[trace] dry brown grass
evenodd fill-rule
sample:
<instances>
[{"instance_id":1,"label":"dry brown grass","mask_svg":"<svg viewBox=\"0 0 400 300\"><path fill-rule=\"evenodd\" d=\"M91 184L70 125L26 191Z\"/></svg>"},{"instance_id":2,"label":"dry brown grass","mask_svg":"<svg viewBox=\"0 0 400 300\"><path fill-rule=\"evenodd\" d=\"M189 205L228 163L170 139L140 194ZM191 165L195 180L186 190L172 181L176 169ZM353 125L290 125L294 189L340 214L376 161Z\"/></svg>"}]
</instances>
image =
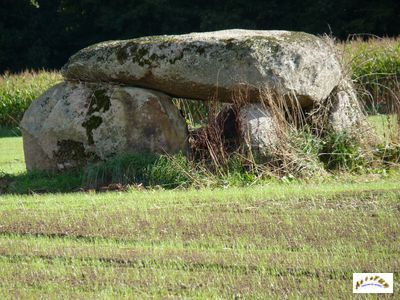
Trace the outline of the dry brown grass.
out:
<instances>
[{"instance_id":1,"label":"dry brown grass","mask_svg":"<svg viewBox=\"0 0 400 300\"><path fill-rule=\"evenodd\" d=\"M314 174L326 174L323 166L318 163L318 158L300 148L307 142L312 143L311 139L315 139L315 144L325 143L326 136L330 134L329 114L336 100L333 94L324 101L311 107L304 109L300 106L301 100L292 95L282 96L267 90L259 91L259 101L264 108L272 112L279 142L269 150L269 160L261 165L254 155L255 149L251 149L251 142L244 140L244 133L240 132L242 127L238 118L241 107L251 102L255 98L243 85L239 85L232 93L232 104L228 107L216 104L215 98L208 101L209 114L203 122L206 126L196 131L192 138L192 142L195 158L211 162L215 171L226 168L232 157L239 158L241 164L249 170L280 177L290 174L295 176L308 177ZM337 43L329 37L324 38L341 59L342 67L345 71L342 79L344 83L353 86L360 101L359 105L365 115L382 111L386 113L398 115L397 121L400 125L400 86L398 78L400 71L400 41L396 39L371 39L364 41L359 38L352 39L345 43ZM372 130L366 120L361 120L354 129L347 133L352 143L357 144L363 153L354 153L355 156L363 156L367 165L379 165L381 158L374 155L375 149L382 141ZM396 148L400 138L400 129L397 137L386 142ZM235 138L227 142L226 123L230 122L228 127ZM304 135L308 136L309 140L304 142Z\"/></svg>"}]
</instances>

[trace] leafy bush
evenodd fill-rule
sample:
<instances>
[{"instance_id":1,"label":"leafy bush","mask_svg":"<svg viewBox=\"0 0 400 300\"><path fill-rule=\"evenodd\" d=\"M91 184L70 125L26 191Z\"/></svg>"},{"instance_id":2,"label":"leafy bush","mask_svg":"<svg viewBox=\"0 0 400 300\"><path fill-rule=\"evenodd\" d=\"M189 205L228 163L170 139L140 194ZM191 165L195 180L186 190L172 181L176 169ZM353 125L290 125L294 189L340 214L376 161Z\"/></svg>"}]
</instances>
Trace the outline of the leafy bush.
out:
<instances>
[{"instance_id":1,"label":"leafy bush","mask_svg":"<svg viewBox=\"0 0 400 300\"><path fill-rule=\"evenodd\" d=\"M292 160L292 164L294 167L292 171L289 175L296 177L311 177L315 175L323 173L323 165L320 160L320 156L323 146L323 142L320 137L312 133L311 129L307 125L303 129L299 130L295 130L289 133L288 141L293 149L294 157Z\"/></svg>"},{"instance_id":2,"label":"leafy bush","mask_svg":"<svg viewBox=\"0 0 400 300\"><path fill-rule=\"evenodd\" d=\"M62 80L61 75L57 72L52 72L42 71L36 72L30 71L26 71L22 73L12 75L7 73L1 76L0 77L0 126L17 126L22 118L25 111L33 101L49 88Z\"/></svg>"},{"instance_id":3,"label":"leafy bush","mask_svg":"<svg viewBox=\"0 0 400 300\"><path fill-rule=\"evenodd\" d=\"M365 153L362 148L359 142L351 136L345 133L332 132L327 134L322 141L322 150L320 156L321 159L325 164L327 168L332 170L335 169L343 170L352 172L361 170L365 165Z\"/></svg>"}]
</instances>

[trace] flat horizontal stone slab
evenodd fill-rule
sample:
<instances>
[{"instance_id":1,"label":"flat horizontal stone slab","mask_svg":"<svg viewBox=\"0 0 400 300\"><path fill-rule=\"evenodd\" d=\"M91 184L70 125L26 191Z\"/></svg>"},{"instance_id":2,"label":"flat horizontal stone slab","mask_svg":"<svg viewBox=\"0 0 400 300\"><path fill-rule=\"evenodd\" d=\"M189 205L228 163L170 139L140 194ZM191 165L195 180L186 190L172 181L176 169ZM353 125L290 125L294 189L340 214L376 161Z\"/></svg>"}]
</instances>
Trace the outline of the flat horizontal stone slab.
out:
<instances>
[{"instance_id":1,"label":"flat horizontal stone slab","mask_svg":"<svg viewBox=\"0 0 400 300\"><path fill-rule=\"evenodd\" d=\"M329 44L316 36L300 32L276 31L226 30L220 31L179 35L146 37L129 40L103 42L86 48L73 55L61 72L66 79L95 82L113 82L159 90L175 97L205 100L213 98L223 102L232 102L232 91L239 87L249 89L253 100L257 101L259 89L267 89L282 95L295 96L303 106L325 99L338 84L342 75L340 64Z\"/></svg>"}]
</instances>

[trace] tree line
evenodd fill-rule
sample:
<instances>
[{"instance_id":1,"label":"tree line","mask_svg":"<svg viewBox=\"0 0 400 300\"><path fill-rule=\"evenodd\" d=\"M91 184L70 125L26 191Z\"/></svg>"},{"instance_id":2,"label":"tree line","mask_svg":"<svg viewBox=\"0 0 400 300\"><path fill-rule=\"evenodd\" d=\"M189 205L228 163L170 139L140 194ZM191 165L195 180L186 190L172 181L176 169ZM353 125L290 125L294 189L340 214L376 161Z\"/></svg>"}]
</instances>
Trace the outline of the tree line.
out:
<instances>
[{"instance_id":1,"label":"tree line","mask_svg":"<svg viewBox=\"0 0 400 300\"><path fill-rule=\"evenodd\" d=\"M344 40L352 33L366 33L381 36L398 36L400 29L400 0L394 0L204 0L200 1L178 0L16 0L0 0L0 72L8 71L18 71L28 68L36 69L41 68L52 69L61 67L71 54L84 47L97 42L114 39L125 39L148 35L175 34L197 31L208 31L233 28L260 29L267 30L276 29L302 31L317 34L327 33Z\"/></svg>"}]
</instances>

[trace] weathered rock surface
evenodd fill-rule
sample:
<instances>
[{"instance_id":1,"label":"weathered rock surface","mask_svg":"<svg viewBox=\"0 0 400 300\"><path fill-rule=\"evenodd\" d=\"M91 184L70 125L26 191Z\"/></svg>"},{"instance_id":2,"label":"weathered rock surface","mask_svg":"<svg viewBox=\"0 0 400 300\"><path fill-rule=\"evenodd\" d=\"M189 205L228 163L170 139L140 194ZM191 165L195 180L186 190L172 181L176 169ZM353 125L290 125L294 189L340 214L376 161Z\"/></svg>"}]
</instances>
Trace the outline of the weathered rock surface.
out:
<instances>
[{"instance_id":1,"label":"weathered rock surface","mask_svg":"<svg viewBox=\"0 0 400 300\"><path fill-rule=\"evenodd\" d=\"M270 110L261 104L257 103L250 103L242 107L239 114L241 134L248 148L252 150L256 154L263 156L268 155L278 145L279 137L279 128L276 123L276 120Z\"/></svg>"},{"instance_id":2,"label":"weathered rock surface","mask_svg":"<svg viewBox=\"0 0 400 300\"><path fill-rule=\"evenodd\" d=\"M226 30L221 31L169 36L147 37L123 41L111 41L94 45L80 51L71 58L62 71L66 81L50 89L30 106L21 122L27 170L44 170L65 169L99 159L103 160L120 153L172 153L188 151L188 130L184 119L172 102L170 96L202 100L213 98L218 101L230 103L231 108L221 115L224 119L223 137L230 148L237 149L243 141L258 157L266 158L282 145L280 128L273 112L259 101L262 95L272 95L274 101L280 99L297 98L303 108L315 104L317 108L322 107L323 115L320 119L325 128L338 132L351 131L363 121L363 114L354 90L350 82L343 79L341 67L329 42L312 35L300 32L276 31ZM332 106L325 107L328 99L332 99ZM240 95L233 100L233 94Z\"/></svg>"},{"instance_id":3,"label":"weathered rock surface","mask_svg":"<svg viewBox=\"0 0 400 300\"><path fill-rule=\"evenodd\" d=\"M24 147L27 169L31 170L36 169L44 170L65 169L95 159L104 159L119 153L140 153L144 152L159 153L173 153L181 151L187 152L187 130L185 121L169 97L161 93L140 88L126 87L108 84L62 83L50 89L32 104L25 114L21 124L24 141Z\"/></svg>"},{"instance_id":4,"label":"weathered rock surface","mask_svg":"<svg viewBox=\"0 0 400 300\"><path fill-rule=\"evenodd\" d=\"M341 77L341 68L330 46L323 40L313 35L300 32L275 31L225 30L221 31L169 36L154 36L122 41L103 42L84 49L75 54L64 67L62 73L66 79L96 82L115 82L155 89L177 97L206 100L215 95L221 102L231 102L231 92L238 86L245 86L251 90L252 100L256 102L259 89L269 89L281 95L292 95L297 97L303 106L325 99L338 84Z\"/></svg>"},{"instance_id":5,"label":"weathered rock surface","mask_svg":"<svg viewBox=\"0 0 400 300\"><path fill-rule=\"evenodd\" d=\"M336 132L350 132L359 129L359 125L361 125L365 119L362 109L359 102L355 91L349 80L344 79L340 83L332 95L333 103L332 109L330 110L328 122L331 129Z\"/></svg>"}]
</instances>

